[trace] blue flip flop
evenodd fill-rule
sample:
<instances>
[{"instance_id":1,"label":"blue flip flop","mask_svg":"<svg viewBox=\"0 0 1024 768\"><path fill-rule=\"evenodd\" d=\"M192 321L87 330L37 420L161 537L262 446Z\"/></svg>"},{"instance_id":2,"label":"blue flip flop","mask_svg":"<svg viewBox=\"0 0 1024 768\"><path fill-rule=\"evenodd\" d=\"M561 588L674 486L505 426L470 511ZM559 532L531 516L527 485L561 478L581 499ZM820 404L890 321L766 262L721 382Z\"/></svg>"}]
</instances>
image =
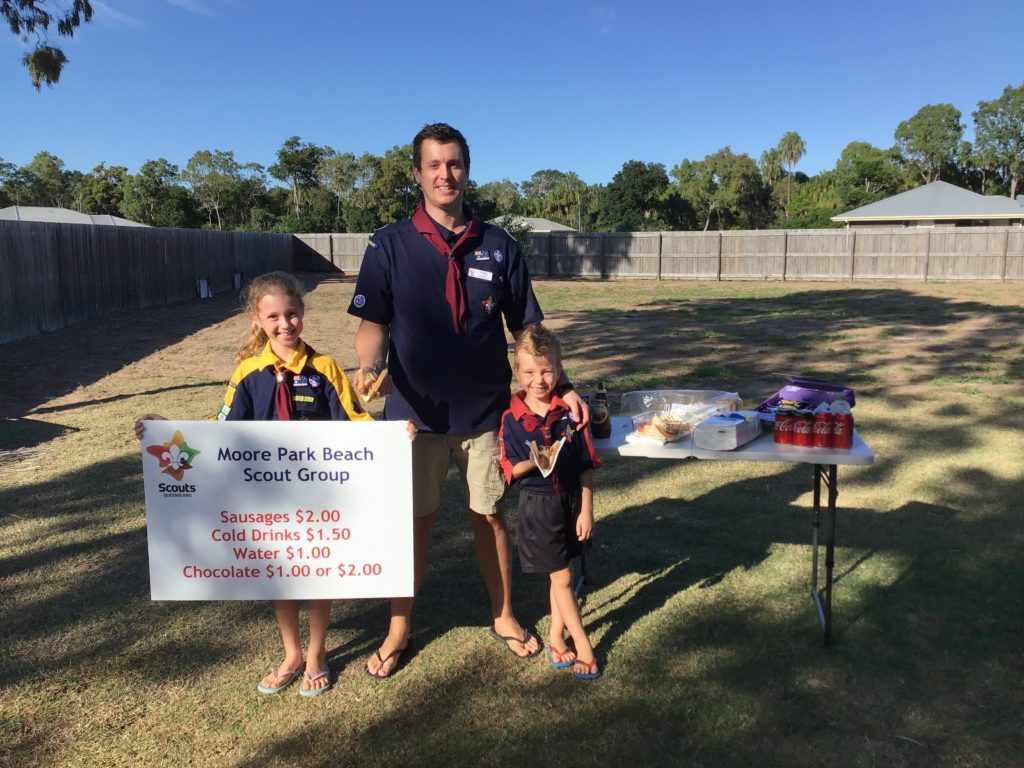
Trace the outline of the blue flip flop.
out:
<instances>
[{"instance_id":1,"label":"blue flip flop","mask_svg":"<svg viewBox=\"0 0 1024 768\"><path fill-rule=\"evenodd\" d=\"M558 651L552 648L549 644L546 649L549 656L549 666L558 669L564 669L573 666L575 659L575 653L567 647L564 651ZM564 658L571 653L574 658L570 659Z\"/></svg>"},{"instance_id":2,"label":"blue flip flop","mask_svg":"<svg viewBox=\"0 0 1024 768\"><path fill-rule=\"evenodd\" d=\"M321 688L316 688L304 689L300 687L299 692L300 696L305 697L313 697L321 695L328 692L333 686L333 681L330 680L330 669L321 670L316 676L310 676L307 670L303 672L303 677L305 681L311 685L315 682L325 677L328 678L328 684Z\"/></svg>"},{"instance_id":3,"label":"blue flip flop","mask_svg":"<svg viewBox=\"0 0 1024 768\"><path fill-rule=\"evenodd\" d=\"M589 662L586 662L576 658L572 664L579 664L586 668L588 672L579 672L574 669L573 676L577 679L586 681L590 681L598 679L602 673L598 666L596 657Z\"/></svg>"},{"instance_id":4,"label":"blue flip flop","mask_svg":"<svg viewBox=\"0 0 1024 768\"><path fill-rule=\"evenodd\" d=\"M279 693L294 683L303 672L302 667L300 662L300 667L290 670L281 671L281 668L269 667L268 674L273 676L275 681L283 678L283 682L277 686L265 686L261 681L258 685L258 690L261 694L270 695Z\"/></svg>"}]
</instances>

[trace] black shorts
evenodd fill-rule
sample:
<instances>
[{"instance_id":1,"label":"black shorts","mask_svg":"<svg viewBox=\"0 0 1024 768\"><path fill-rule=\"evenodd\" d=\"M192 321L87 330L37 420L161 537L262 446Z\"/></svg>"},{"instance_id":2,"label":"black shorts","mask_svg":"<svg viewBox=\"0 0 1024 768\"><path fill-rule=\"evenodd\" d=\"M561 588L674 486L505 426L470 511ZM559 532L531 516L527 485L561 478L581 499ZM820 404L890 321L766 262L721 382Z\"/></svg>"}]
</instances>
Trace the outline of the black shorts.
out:
<instances>
[{"instance_id":1,"label":"black shorts","mask_svg":"<svg viewBox=\"0 0 1024 768\"><path fill-rule=\"evenodd\" d=\"M550 486L541 488L526 486L520 492L518 518L518 545L521 568L524 573L552 573L568 567L571 559L581 554L582 546L576 535L576 521L580 511L581 491L556 493Z\"/></svg>"}]
</instances>

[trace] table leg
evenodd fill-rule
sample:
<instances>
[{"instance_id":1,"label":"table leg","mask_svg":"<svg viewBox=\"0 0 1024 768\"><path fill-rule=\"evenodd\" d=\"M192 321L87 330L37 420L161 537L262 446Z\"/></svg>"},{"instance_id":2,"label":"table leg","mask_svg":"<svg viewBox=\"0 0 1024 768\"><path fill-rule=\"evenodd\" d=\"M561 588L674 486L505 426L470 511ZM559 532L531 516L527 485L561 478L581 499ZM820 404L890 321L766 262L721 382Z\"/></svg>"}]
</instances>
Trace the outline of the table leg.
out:
<instances>
[{"instance_id":1,"label":"table leg","mask_svg":"<svg viewBox=\"0 0 1024 768\"><path fill-rule=\"evenodd\" d=\"M813 465L814 477L812 531L812 595L823 633L823 645L828 647L831 637L831 615L834 560L836 503L838 493L836 465ZM823 590L818 589L818 577L819 573L818 560L819 531L821 523L821 486L823 480L828 488L827 507L827 525L825 535L826 556L825 561L825 585Z\"/></svg>"},{"instance_id":2,"label":"table leg","mask_svg":"<svg viewBox=\"0 0 1024 768\"><path fill-rule=\"evenodd\" d=\"M826 552L825 619L823 645L827 647L830 643L832 623L832 596L835 538L836 508L836 502L838 494L837 475L837 465L829 465L827 469L829 490L828 497L828 526L826 532Z\"/></svg>"}]
</instances>

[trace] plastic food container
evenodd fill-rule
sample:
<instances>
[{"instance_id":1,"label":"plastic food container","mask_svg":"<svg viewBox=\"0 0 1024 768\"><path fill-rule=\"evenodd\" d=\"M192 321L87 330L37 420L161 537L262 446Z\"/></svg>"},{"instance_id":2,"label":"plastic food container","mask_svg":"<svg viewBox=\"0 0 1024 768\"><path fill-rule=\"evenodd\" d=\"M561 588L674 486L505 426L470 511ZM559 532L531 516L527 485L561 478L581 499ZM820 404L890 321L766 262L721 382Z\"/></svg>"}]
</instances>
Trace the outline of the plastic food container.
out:
<instances>
[{"instance_id":1,"label":"plastic food container","mask_svg":"<svg viewBox=\"0 0 1024 768\"><path fill-rule=\"evenodd\" d=\"M675 441L689 435L693 427L692 422L688 421L679 415L666 411L646 411L632 416L633 432L636 436L657 441L662 443Z\"/></svg>"}]
</instances>

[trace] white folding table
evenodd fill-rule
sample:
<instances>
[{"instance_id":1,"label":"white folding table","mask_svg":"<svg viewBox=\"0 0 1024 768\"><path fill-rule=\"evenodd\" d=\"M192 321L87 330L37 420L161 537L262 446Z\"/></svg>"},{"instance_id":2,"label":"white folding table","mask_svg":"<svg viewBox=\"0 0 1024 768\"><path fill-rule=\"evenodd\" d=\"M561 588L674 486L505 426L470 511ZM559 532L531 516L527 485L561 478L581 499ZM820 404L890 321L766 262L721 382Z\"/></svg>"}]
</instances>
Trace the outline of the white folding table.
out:
<instances>
[{"instance_id":1,"label":"white folding table","mask_svg":"<svg viewBox=\"0 0 1024 768\"><path fill-rule=\"evenodd\" d=\"M830 643L832 622L832 596L835 538L836 504L838 493L838 465L868 465L874 462L874 454L854 429L852 449L844 450L775 444L771 431L763 433L753 441L732 451L712 451L696 448L691 435L678 441L662 444L656 441L640 439L629 442L626 437L632 432L632 420L625 416L612 417L612 433L608 439L594 440L595 448L602 454L635 457L678 459L693 458L721 461L761 461L811 464L813 471L812 565L811 594L817 610L825 647ZM826 550L825 559L824 588L819 588L818 546L822 512L821 491L823 482L827 488L827 516L824 542Z\"/></svg>"}]
</instances>

